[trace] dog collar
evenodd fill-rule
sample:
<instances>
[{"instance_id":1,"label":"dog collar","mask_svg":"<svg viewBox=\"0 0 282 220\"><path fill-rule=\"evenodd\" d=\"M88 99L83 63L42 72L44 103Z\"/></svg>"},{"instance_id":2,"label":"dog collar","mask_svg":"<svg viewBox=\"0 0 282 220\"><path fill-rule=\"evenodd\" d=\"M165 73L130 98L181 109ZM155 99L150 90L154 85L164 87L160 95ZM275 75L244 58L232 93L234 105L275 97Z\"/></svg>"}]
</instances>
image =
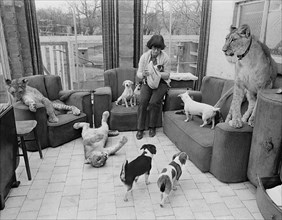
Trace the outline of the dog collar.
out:
<instances>
[{"instance_id":1,"label":"dog collar","mask_svg":"<svg viewBox=\"0 0 282 220\"><path fill-rule=\"evenodd\" d=\"M252 36L250 42L250 43L248 47L245 52L241 55L237 55L238 60L241 60L246 56L250 49L252 42Z\"/></svg>"}]
</instances>

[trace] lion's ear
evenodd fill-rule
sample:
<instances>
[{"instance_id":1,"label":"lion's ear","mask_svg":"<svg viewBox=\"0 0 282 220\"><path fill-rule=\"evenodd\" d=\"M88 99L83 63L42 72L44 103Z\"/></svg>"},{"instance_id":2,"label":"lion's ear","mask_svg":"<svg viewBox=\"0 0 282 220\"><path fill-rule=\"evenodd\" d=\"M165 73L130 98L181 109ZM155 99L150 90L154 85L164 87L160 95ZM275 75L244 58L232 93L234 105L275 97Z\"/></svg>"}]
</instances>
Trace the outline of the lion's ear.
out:
<instances>
[{"instance_id":1,"label":"lion's ear","mask_svg":"<svg viewBox=\"0 0 282 220\"><path fill-rule=\"evenodd\" d=\"M245 24L244 24L240 26L238 30L238 33L241 35L246 35L244 36L248 38L251 34L251 33L249 25Z\"/></svg>"},{"instance_id":2,"label":"lion's ear","mask_svg":"<svg viewBox=\"0 0 282 220\"><path fill-rule=\"evenodd\" d=\"M22 79L22 81L23 85L27 85L28 83L28 79L24 79L26 78Z\"/></svg>"},{"instance_id":3,"label":"lion's ear","mask_svg":"<svg viewBox=\"0 0 282 220\"><path fill-rule=\"evenodd\" d=\"M236 30L238 28L236 26L232 25L230 27L230 32L232 32Z\"/></svg>"},{"instance_id":4,"label":"lion's ear","mask_svg":"<svg viewBox=\"0 0 282 220\"><path fill-rule=\"evenodd\" d=\"M6 79L5 82L7 86L10 86L11 84L11 80L10 79Z\"/></svg>"}]
</instances>

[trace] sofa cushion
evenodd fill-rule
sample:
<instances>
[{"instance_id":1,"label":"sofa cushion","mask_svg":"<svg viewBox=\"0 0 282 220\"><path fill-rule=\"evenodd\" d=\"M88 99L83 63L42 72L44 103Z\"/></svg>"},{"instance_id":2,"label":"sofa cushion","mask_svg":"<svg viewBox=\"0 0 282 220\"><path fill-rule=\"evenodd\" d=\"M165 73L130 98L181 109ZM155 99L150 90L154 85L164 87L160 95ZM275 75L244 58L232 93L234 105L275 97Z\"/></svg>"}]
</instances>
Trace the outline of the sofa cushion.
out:
<instances>
[{"instance_id":1,"label":"sofa cushion","mask_svg":"<svg viewBox=\"0 0 282 220\"><path fill-rule=\"evenodd\" d=\"M211 158L213 141L214 137L214 130L212 130L210 124L202 128L199 126L203 123L200 117L194 116L193 120L188 122L184 122L186 116L177 114L173 111L164 112L164 123L163 128L164 132L169 138L181 151L185 151L189 156L189 159L203 172L209 171Z\"/></svg>"},{"instance_id":2,"label":"sofa cushion","mask_svg":"<svg viewBox=\"0 0 282 220\"><path fill-rule=\"evenodd\" d=\"M45 85L44 78L46 76L42 75L34 75L36 76L31 76L25 77L23 77L28 79L28 85L35 88L43 94L43 96L48 97L48 96Z\"/></svg>"},{"instance_id":3,"label":"sofa cushion","mask_svg":"<svg viewBox=\"0 0 282 220\"><path fill-rule=\"evenodd\" d=\"M118 68L105 71L104 76L104 80L105 86L110 86L112 90L112 101L116 101L119 96L121 95L124 90L124 86L122 85L125 80L131 80L135 85L136 79L136 73L137 69L135 68L130 68L126 67L128 68Z\"/></svg>"},{"instance_id":4,"label":"sofa cushion","mask_svg":"<svg viewBox=\"0 0 282 220\"><path fill-rule=\"evenodd\" d=\"M204 77L201 88L202 96L202 98L201 102L204 103L214 106L221 96L224 85L225 85L226 79L215 77Z\"/></svg>"},{"instance_id":5,"label":"sofa cushion","mask_svg":"<svg viewBox=\"0 0 282 220\"><path fill-rule=\"evenodd\" d=\"M45 76L45 84L48 97L51 101L59 99L59 93L62 89L61 78L58 76L51 75L49 76Z\"/></svg>"},{"instance_id":6,"label":"sofa cushion","mask_svg":"<svg viewBox=\"0 0 282 220\"><path fill-rule=\"evenodd\" d=\"M125 131L137 130L137 112L138 108L137 106L131 107L126 108L125 106L121 105L116 105L114 101L112 104L112 107L110 113L110 118L109 125L110 129L114 130Z\"/></svg>"},{"instance_id":7,"label":"sofa cushion","mask_svg":"<svg viewBox=\"0 0 282 220\"><path fill-rule=\"evenodd\" d=\"M116 105L113 101L112 106L110 113L109 126L111 130L128 131L132 131L137 130L137 116L138 106L130 107L126 108L125 106L121 105ZM160 108L159 111L156 127L161 127L162 125L162 108ZM146 121L145 125L145 129L148 129L149 120L149 111L147 111Z\"/></svg>"},{"instance_id":8,"label":"sofa cushion","mask_svg":"<svg viewBox=\"0 0 282 220\"><path fill-rule=\"evenodd\" d=\"M48 122L49 144L50 146L55 147L56 147L79 137L81 137L81 131L79 128L78 130L73 128L73 124L79 122L85 122L87 121L87 117L85 113L81 113L79 116L75 116L71 114L65 114L57 115L59 122L57 123L52 123Z\"/></svg>"}]
</instances>

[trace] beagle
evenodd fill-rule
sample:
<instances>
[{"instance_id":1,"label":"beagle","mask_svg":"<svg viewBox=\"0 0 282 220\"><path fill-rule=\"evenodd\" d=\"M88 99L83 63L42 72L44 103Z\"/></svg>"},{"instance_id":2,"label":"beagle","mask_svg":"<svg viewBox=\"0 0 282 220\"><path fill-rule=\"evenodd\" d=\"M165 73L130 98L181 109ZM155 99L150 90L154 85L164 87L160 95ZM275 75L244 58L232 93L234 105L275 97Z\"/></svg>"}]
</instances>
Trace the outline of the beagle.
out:
<instances>
[{"instance_id":1,"label":"beagle","mask_svg":"<svg viewBox=\"0 0 282 220\"><path fill-rule=\"evenodd\" d=\"M179 152L173 156L172 161L168 166L163 169L157 181L158 188L160 189L161 195L161 201L160 206L163 207L164 205L165 200L168 196L172 190L176 190L176 184L178 184L178 181L182 173L182 169L186 162L188 158L188 155L184 152Z\"/></svg>"}]
</instances>

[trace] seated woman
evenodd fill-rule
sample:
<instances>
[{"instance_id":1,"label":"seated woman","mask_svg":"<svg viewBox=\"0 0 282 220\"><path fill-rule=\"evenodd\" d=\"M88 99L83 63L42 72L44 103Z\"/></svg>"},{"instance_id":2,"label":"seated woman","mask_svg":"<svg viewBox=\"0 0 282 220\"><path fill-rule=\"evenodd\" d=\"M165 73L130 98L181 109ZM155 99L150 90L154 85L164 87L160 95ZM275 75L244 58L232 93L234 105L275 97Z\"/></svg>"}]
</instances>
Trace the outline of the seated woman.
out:
<instances>
[{"instance_id":1,"label":"seated woman","mask_svg":"<svg viewBox=\"0 0 282 220\"><path fill-rule=\"evenodd\" d=\"M163 51L165 47L164 40L161 35L153 35L147 43L149 50L142 55L139 62L137 73L137 77L143 80L144 83L142 84L140 94L140 103L138 107L137 122L137 132L136 137L138 140L143 138L143 134L145 129L146 116L148 107L149 111L149 136L154 137L156 133L156 125L158 117L158 110L162 104L163 98L167 91L169 86L167 81L170 75L170 60L168 55ZM157 74L159 74L160 78L159 84L155 87L152 87L153 81L151 83L152 77L149 76L152 74L151 68L152 69L151 65L161 67L161 69L157 70Z\"/></svg>"}]
</instances>

